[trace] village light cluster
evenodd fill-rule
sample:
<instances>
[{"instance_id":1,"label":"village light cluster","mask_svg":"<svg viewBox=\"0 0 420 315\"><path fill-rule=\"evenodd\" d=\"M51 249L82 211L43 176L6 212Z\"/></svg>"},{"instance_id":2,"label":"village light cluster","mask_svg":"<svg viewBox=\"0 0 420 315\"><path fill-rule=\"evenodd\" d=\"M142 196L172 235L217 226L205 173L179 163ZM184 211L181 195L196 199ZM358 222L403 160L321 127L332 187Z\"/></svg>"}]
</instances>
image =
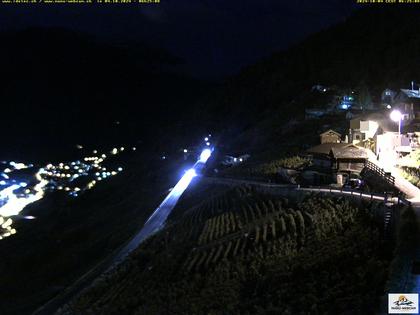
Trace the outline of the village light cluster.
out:
<instances>
[{"instance_id":1,"label":"village light cluster","mask_svg":"<svg viewBox=\"0 0 420 315\"><path fill-rule=\"evenodd\" d=\"M11 162L2 162L2 163L7 165L8 166L4 168L3 172L2 177L8 179L8 176L4 174L7 174L12 172L15 170L20 170L28 168L33 167L32 163L27 165L23 163L17 163L13 161L9 161Z\"/></svg>"},{"instance_id":2,"label":"village light cluster","mask_svg":"<svg viewBox=\"0 0 420 315\"><path fill-rule=\"evenodd\" d=\"M13 220L10 218L4 219L6 218L0 217L0 240L4 239L5 238L14 234L16 234L16 230L13 228L12 227Z\"/></svg>"},{"instance_id":3,"label":"village light cluster","mask_svg":"<svg viewBox=\"0 0 420 315\"><path fill-rule=\"evenodd\" d=\"M17 233L12 225L15 217L28 220L36 219L34 216L22 215L19 213L28 205L43 198L47 192L60 191L74 197L78 196L85 191L91 189L100 182L123 171L123 167L119 166L115 169L109 169L104 165L106 160L119 154L125 151L125 147L115 147L106 153L99 153L98 150L93 150L91 155L83 157L79 160L68 162L55 163L55 164L50 163L43 167L35 169L34 165L17 162L13 161L9 162L0 162L4 165L0 169L0 240ZM191 181L197 174L195 168L191 168L185 173L174 192L174 194L182 194ZM212 154L212 148L210 148L210 142L211 134L204 138L204 149L202 149L198 162L205 164ZM27 175L18 174L22 169ZM189 153L189 149L184 149L184 153ZM136 147L131 147L132 152L136 150ZM161 158L166 159L166 155Z\"/></svg>"},{"instance_id":4,"label":"village light cluster","mask_svg":"<svg viewBox=\"0 0 420 315\"><path fill-rule=\"evenodd\" d=\"M67 192L72 196L77 197L82 192L95 186L97 182L112 176L116 175L123 170L121 166L116 170L109 170L101 164L108 158L106 154L98 154L98 150L94 150L95 154L96 155L84 157L82 161L79 160L68 163L60 163L57 165L48 164L42 173L43 177L49 180L49 188L52 190L58 190ZM114 156L124 151L124 147L118 148L113 148L109 153ZM90 178L88 182L81 185L78 182L80 177L85 177Z\"/></svg>"},{"instance_id":5,"label":"village light cluster","mask_svg":"<svg viewBox=\"0 0 420 315\"><path fill-rule=\"evenodd\" d=\"M4 183L5 188L0 191L0 220L1 224L0 235L0 240L16 233L16 230L12 228L11 224L13 223L12 219L7 217L18 215L27 205L43 198L45 188L48 183L48 181L42 178L41 175L42 171L40 169L35 175L37 182L31 189L25 187L29 187L25 181L18 184L13 179ZM5 218L9 218L4 223Z\"/></svg>"},{"instance_id":6,"label":"village light cluster","mask_svg":"<svg viewBox=\"0 0 420 315\"><path fill-rule=\"evenodd\" d=\"M110 170L102 164L108 158L107 154L99 154L97 150L93 150L93 155L85 157L79 160L65 163L49 164L36 170L32 164L17 163L13 161L9 162L0 162L4 165L0 171L0 240L16 233L16 230L12 226L13 221L10 217L15 216L19 216L24 219L36 219L32 216L21 216L20 212L28 205L43 198L47 192L56 191L62 191L71 196L76 197L85 190L92 189L98 182L110 177L114 176L123 171L121 166L114 170ZM32 175L26 175L28 180L22 180L22 175L15 175L15 171L19 171L27 168ZM114 156L124 151L124 147L111 149L109 156Z\"/></svg>"}]
</instances>

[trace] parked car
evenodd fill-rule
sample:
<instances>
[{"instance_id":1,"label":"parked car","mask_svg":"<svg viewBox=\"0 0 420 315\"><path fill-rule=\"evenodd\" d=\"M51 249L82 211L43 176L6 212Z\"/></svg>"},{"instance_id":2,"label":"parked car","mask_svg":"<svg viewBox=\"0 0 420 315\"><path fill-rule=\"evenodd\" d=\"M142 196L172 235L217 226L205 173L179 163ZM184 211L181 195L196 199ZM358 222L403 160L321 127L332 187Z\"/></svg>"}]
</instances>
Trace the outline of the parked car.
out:
<instances>
[{"instance_id":1,"label":"parked car","mask_svg":"<svg viewBox=\"0 0 420 315\"><path fill-rule=\"evenodd\" d=\"M361 179L357 178L349 178L344 186L346 188L357 189L361 189L363 185L363 181Z\"/></svg>"}]
</instances>

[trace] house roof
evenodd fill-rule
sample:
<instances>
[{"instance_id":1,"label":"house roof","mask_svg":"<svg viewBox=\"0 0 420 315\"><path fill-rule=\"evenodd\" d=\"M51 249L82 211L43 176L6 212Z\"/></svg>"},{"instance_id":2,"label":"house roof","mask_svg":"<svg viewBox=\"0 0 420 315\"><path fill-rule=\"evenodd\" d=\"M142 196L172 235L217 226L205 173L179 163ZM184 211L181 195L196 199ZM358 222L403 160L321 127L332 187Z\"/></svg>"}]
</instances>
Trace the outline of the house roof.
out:
<instances>
[{"instance_id":1,"label":"house roof","mask_svg":"<svg viewBox=\"0 0 420 315\"><path fill-rule=\"evenodd\" d=\"M330 152L332 148L338 148L336 149L342 148L349 145L349 143L324 143L310 148L306 151L309 153L322 154L328 155Z\"/></svg>"},{"instance_id":2,"label":"house roof","mask_svg":"<svg viewBox=\"0 0 420 315\"><path fill-rule=\"evenodd\" d=\"M331 155L335 158L359 158L363 159L367 158L367 153L363 149L356 146L352 144L346 143L325 143L312 147L306 151L311 154L327 155Z\"/></svg>"},{"instance_id":3,"label":"house roof","mask_svg":"<svg viewBox=\"0 0 420 315\"><path fill-rule=\"evenodd\" d=\"M328 130L320 134L320 136L325 135L331 133L333 133L338 136L341 137L341 134L331 129Z\"/></svg>"},{"instance_id":4,"label":"house roof","mask_svg":"<svg viewBox=\"0 0 420 315\"><path fill-rule=\"evenodd\" d=\"M420 90L403 89L401 89L401 92L404 93L407 97L412 98L420 98Z\"/></svg>"},{"instance_id":5,"label":"house roof","mask_svg":"<svg viewBox=\"0 0 420 315\"><path fill-rule=\"evenodd\" d=\"M365 159L368 157L366 152L363 149L353 145L352 145L342 148L332 148L331 150L334 157L337 158L343 159L348 158L353 159L357 158L361 159Z\"/></svg>"}]
</instances>

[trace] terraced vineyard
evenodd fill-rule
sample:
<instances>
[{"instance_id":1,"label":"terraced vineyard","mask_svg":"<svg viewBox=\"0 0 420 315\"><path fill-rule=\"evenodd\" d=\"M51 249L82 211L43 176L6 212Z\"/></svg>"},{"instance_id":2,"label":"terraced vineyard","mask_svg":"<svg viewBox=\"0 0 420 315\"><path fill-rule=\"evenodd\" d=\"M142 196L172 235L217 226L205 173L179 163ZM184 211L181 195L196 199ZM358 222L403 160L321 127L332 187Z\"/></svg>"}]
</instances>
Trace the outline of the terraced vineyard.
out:
<instances>
[{"instance_id":1,"label":"terraced vineyard","mask_svg":"<svg viewBox=\"0 0 420 315\"><path fill-rule=\"evenodd\" d=\"M325 313L338 314L347 310L373 312L377 296L383 293L392 247L382 241L372 215L377 204L352 205L345 199L331 199L314 195L297 204L287 199L261 194L248 187L236 187L224 193L217 189L195 207L187 209L176 209L167 227L159 233L146 241L128 260L111 273L103 277L71 303L71 308L62 309L62 314L256 314L296 314L297 309L306 313Z\"/></svg>"},{"instance_id":2,"label":"terraced vineyard","mask_svg":"<svg viewBox=\"0 0 420 315\"><path fill-rule=\"evenodd\" d=\"M233 177L239 176L241 178L245 177L250 178L277 178L279 169L281 168L294 169L302 169L306 167L311 165L311 161L309 159L295 155L297 156L292 156L280 158L269 162L264 162L251 164L250 162L245 163L241 165L229 168L223 171L224 176Z\"/></svg>"},{"instance_id":3,"label":"terraced vineyard","mask_svg":"<svg viewBox=\"0 0 420 315\"><path fill-rule=\"evenodd\" d=\"M401 167L401 169L400 171L403 177L410 181L412 184L418 187L420 187L420 170L419 168L409 167Z\"/></svg>"}]
</instances>

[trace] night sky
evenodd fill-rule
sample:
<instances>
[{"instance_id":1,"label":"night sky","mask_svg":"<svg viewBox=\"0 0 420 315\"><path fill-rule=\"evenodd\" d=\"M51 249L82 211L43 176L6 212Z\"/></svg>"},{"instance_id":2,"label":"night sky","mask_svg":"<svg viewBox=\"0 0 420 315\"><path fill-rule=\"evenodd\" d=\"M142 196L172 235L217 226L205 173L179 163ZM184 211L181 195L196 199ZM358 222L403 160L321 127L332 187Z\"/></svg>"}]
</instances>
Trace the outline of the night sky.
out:
<instances>
[{"instance_id":1,"label":"night sky","mask_svg":"<svg viewBox=\"0 0 420 315\"><path fill-rule=\"evenodd\" d=\"M17 29L34 26L53 27L62 27L87 32L103 39L115 41L135 40L145 42L151 45L164 48L184 61L184 70L197 77L218 77L237 72L241 67L253 63L277 50L286 48L312 33L319 31L343 20L356 8L355 1L351 0L295 0L291 1L269 0L163 0L157 5L139 5L129 6L119 5L85 6L81 5L21 6L4 6L0 8L0 30Z\"/></svg>"}]
</instances>

